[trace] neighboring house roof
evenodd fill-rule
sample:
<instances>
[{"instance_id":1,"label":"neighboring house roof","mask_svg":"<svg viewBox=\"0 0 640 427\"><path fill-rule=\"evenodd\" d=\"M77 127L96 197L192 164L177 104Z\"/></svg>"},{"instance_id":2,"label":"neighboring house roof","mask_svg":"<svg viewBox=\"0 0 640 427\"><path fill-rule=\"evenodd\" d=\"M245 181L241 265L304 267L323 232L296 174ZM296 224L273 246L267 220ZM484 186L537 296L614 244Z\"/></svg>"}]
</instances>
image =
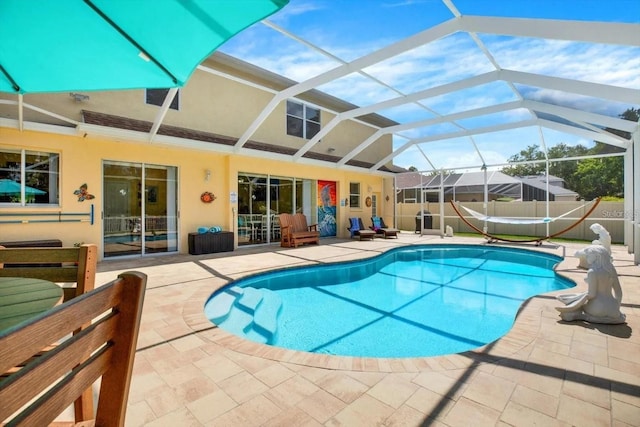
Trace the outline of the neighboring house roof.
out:
<instances>
[{"instance_id":1,"label":"neighboring house roof","mask_svg":"<svg viewBox=\"0 0 640 427\"><path fill-rule=\"evenodd\" d=\"M549 184L548 188L550 194L557 196L573 196L577 197L579 194L571 190L558 185L551 184L552 182L556 182L560 181L564 183L562 179L555 177L550 176ZM544 176L527 176L525 177L519 177L523 183L532 187L545 191L547 190L547 185L546 180Z\"/></svg>"},{"instance_id":2,"label":"neighboring house roof","mask_svg":"<svg viewBox=\"0 0 640 427\"><path fill-rule=\"evenodd\" d=\"M418 173L403 173L396 176L396 184L398 188L414 188L418 187L433 188L440 186L440 175L422 175ZM468 172L464 173L456 173L444 175L444 187L454 186L458 187L484 185L485 176L483 172ZM487 171L487 183L491 185L518 184L522 181L498 171Z\"/></svg>"},{"instance_id":3,"label":"neighboring house roof","mask_svg":"<svg viewBox=\"0 0 640 427\"><path fill-rule=\"evenodd\" d=\"M514 197L520 197L520 185L524 184L545 191L547 190L546 180L544 176L513 177L498 171L487 171L487 182L490 193L508 195ZM455 193L475 193L483 191L485 176L484 172L465 172L467 173L445 175L443 186L447 189L455 188ZM440 187L440 175L422 175L418 172L398 174L396 178L396 185L398 189L419 188L432 189ZM565 183L560 177L550 176L549 193L558 196L578 196L575 192L554 183Z\"/></svg>"},{"instance_id":4,"label":"neighboring house roof","mask_svg":"<svg viewBox=\"0 0 640 427\"><path fill-rule=\"evenodd\" d=\"M521 193L521 181L514 178L499 171L486 171L487 190L491 193L516 198L520 197ZM479 193L484 191L485 183L485 172L469 172L461 174L453 186L455 193L461 194L468 193Z\"/></svg>"},{"instance_id":5,"label":"neighboring house roof","mask_svg":"<svg viewBox=\"0 0 640 427\"><path fill-rule=\"evenodd\" d=\"M456 183L457 186L472 185L484 185L485 173L483 172L469 172L462 174ZM508 184L521 183L518 179L505 174L499 171L487 171L486 175L488 184Z\"/></svg>"},{"instance_id":6,"label":"neighboring house roof","mask_svg":"<svg viewBox=\"0 0 640 427\"><path fill-rule=\"evenodd\" d=\"M527 176L518 176L517 178L523 181L523 182L536 181L540 182L546 185L547 179L550 185L554 185L565 188L565 182L562 178L552 175L544 176L546 175L529 175Z\"/></svg>"}]
</instances>

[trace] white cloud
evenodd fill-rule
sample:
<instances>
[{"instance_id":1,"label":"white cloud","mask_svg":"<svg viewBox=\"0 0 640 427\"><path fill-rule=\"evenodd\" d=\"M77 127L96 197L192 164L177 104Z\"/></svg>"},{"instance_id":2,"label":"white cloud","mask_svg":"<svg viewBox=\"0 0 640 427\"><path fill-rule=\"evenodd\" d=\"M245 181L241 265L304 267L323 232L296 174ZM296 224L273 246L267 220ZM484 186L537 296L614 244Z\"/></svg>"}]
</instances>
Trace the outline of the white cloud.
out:
<instances>
[{"instance_id":1,"label":"white cloud","mask_svg":"<svg viewBox=\"0 0 640 427\"><path fill-rule=\"evenodd\" d=\"M585 111L606 115L613 117L617 117L631 106L628 105L603 99L578 95L566 92L562 92L548 89L528 87L523 87L522 91L524 98Z\"/></svg>"},{"instance_id":2,"label":"white cloud","mask_svg":"<svg viewBox=\"0 0 640 427\"><path fill-rule=\"evenodd\" d=\"M502 68L612 85L626 87L640 88L640 48L623 46L616 46L575 42L527 38L505 37L486 37L482 38Z\"/></svg>"}]
</instances>

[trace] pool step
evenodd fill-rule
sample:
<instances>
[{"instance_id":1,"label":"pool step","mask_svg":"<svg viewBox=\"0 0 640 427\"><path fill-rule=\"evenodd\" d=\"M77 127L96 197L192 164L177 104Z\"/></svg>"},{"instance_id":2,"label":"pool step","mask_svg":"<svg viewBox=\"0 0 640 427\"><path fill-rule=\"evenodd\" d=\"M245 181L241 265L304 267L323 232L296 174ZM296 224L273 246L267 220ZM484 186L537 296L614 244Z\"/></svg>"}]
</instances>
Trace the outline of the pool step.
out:
<instances>
[{"instance_id":1,"label":"pool step","mask_svg":"<svg viewBox=\"0 0 640 427\"><path fill-rule=\"evenodd\" d=\"M245 329L246 331L247 325L251 324L253 320L253 316L243 310L239 309L235 306L230 311L226 319L219 324L222 328L236 335L240 335L241 336L246 334ZM264 341L258 337L261 340L258 342L266 342L266 338Z\"/></svg>"},{"instance_id":2,"label":"pool step","mask_svg":"<svg viewBox=\"0 0 640 427\"><path fill-rule=\"evenodd\" d=\"M205 307L205 315L213 322L230 332L240 335L244 335L257 342L268 343L273 337L277 330L277 318L282 306L282 301L279 295L267 289L258 289L250 287L241 287L232 286L217 294L212 301L208 302Z\"/></svg>"},{"instance_id":3,"label":"pool step","mask_svg":"<svg viewBox=\"0 0 640 427\"><path fill-rule=\"evenodd\" d=\"M278 315L282 306L282 299L278 294L272 291L264 289L262 302L255 313L253 321L254 325L254 329L267 338L267 343L271 340L277 331L277 321Z\"/></svg>"},{"instance_id":4,"label":"pool step","mask_svg":"<svg viewBox=\"0 0 640 427\"><path fill-rule=\"evenodd\" d=\"M248 313L253 314L261 303L263 298L263 290L249 287L242 288L244 292L236 300L236 306Z\"/></svg>"},{"instance_id":5,"label":"pool step","mask_svg":"<svg viewBox=\"0 0 640 427\"><path fill-rule=\"evenodd\" d=\"M214 299L206 304L205 309L205 315L214 323L218 325L227 319L234 304L239 296L241 296L244 292L242 288L236 286L232 286L216 295Z\"/></svg>"}]
</instances>

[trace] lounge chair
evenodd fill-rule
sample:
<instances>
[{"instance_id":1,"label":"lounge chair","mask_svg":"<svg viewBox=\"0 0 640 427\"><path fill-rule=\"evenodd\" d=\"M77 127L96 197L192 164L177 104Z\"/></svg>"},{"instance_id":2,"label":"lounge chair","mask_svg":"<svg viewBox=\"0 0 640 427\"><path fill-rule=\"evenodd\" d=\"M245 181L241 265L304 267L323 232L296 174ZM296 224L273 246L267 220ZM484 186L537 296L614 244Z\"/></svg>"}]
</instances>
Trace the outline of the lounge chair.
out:
<instances>
[{"instance_id":1,"label":"lounge chair","mask_svg":"<svg viewBox=\"0 0 640 427\"><path fill-rule=\"evenodd\" d=\"M368 239L373 240L376 233L372 230L366 229L361 219L362 218L350 218L350 227L347 227L351 234L351 239L355 236L359 237L359 240L364 240Z\"/></svg>"},{"instance_id":2,"label":"lounge chair","mask_svg":"<svg viewBox=\"0 0 640 427\"><path fill-rule=\"evenodd\" d=\"M386 238L393 237L398 238L397 234L398 234L399 230L395 228L389 227L385 224L382 217L375 216L371 218L373 225L369 228L374 231L376 235Z\"/></svg>"},{"instance_id":3,"label":"lounge chair","mask_svg":"<svg viewBox=\"0 0 640 427\"><path fill-rule=\"evenodd\" d=\"M279 216L279 220L281 232L281 247L298 247L299 244L310 243L319 244L320 233L317 229L317 224L307 225L307 221L305 215L300 213L293 215L286 213L281 213Z\"/></svg>"}]
</instances>

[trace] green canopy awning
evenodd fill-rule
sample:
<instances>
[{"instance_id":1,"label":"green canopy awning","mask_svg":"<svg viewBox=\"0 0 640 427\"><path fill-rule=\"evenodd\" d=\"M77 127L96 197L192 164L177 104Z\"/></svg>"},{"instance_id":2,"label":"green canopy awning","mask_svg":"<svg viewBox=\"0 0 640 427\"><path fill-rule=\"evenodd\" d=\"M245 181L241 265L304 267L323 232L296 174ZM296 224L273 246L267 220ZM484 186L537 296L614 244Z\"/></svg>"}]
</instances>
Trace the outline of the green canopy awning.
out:
<instances>
[{"instance_id":1,"label":"green canopy awning","mask_svg":"<svg viewBox=\"0 0 640 427\"><path fill-rule=\"evenodd\" d=\"M135 89L140 88L170 88L184 85L198 64L228 39L249 26L276 12L287 4L289 0L60 0L52 1L30 0L1 0L0 5L0 92L20 93Z\"/></svg>"}]
</instances>

